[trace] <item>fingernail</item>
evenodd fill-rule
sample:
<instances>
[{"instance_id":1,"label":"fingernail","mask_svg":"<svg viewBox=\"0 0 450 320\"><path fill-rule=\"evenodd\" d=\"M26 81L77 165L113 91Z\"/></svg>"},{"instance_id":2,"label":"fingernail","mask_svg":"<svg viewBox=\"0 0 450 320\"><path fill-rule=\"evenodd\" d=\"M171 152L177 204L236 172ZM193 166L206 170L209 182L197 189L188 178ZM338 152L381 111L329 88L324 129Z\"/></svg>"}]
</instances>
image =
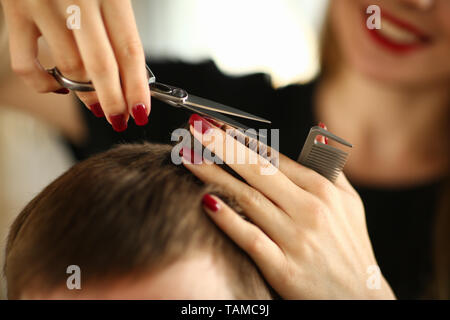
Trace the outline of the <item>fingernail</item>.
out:
<instances>
[{"instance_id":1,"label":"fingernail","mask_svg":"<svg viewBox=\"0 0 450 320\"><path fill-rule=\"evenodd\" d=\"M210 195L209 194L205 194L202 199L202 202L204 206L213 212L218 212L220 208L220 204Z\"/></svg>"},{"instance_id":2,"label":"fingernail","mask_svg":"<svg viewBox=\"0 0 450 320\"><path fill-rule=\"evenodd\" d=\"M195 130L200 133L204 134L206 133L213 128L211 124L208 121L197 114L192 114L189 120L190 125L194 127L194 131Z\"/></svg>"},{"instance_id":3,"label":"fingernail","mask_svg":"<svg viewBox=\"0 0 450 320\"><path fill-rule=\"evenodd\" d=\"M70 90L66 88L63 88L53 91L53 93L60 94L67 94L71 91Z\"/></svg>"},{"instance_id":4,"label":"fingernail","mask_svg":"<svg viewBox=\"0 0 450 320\"><path fill-rule=\"evenodd\" d=\"M319 122L318 126L326 130L327 130L327 129L326 125L322 122Z\"/></svg>"},{"instance_id":5,"label":"fingernail","mask_svg":"<svg viewBox=\"0 0 450 320\"><path fill-rule=\"evenodd\" d=\"M193 150L187 147L183 147L180 151L180 156L181 156L188 162L192 164L201 164L203 160L201 155L197 153Z\"/></svg>"},{"instance_id":6,"label":"fingernail","mask_svg":"<svg viewBox=\"0 0 450 320\"><path fill-rule=\"evenodd\" d=\"M326 130L327 130L327 129L326 125L322 122L319 122L318 126ZM322 138L323 138L323 142L324 144L328 144L328 138L323 136L319 136Z\"/></svg>"},{"instance_id":7,"label":"fingernail","mask_svg":"<svg viewBox=\"0 0 450 320\"><path fill-rule=\"evenodd\" d=\"M136 125L141 126L143 126L147 124L148 122L147 110L144 104L137 104L132 108L132 112Z\"/></svg>"},{"instance_id":8,"label":"fingernail","mask_svg":"<svg viewBox=\"0 0 450 320\"><path fill-rule=\"evenodd\" d=\"M104 117L105 115L102 109L100 104L98 103L94 103L96 104L90 105L90 109L95 116L99 118Z\"/></svg>"},{"instance_id":9,"label":"fingernail","mask_svg":"<svg viewBox=\"0 0 450 320\"><path fill-rule=\"evenodd\" d=\"M113 129L117 132L122 132L126 130L127 128L127 123L124 115L123 114L119 114L117 115L113 115L109 117L112 124Z\"/></svg>"}]
</instances>

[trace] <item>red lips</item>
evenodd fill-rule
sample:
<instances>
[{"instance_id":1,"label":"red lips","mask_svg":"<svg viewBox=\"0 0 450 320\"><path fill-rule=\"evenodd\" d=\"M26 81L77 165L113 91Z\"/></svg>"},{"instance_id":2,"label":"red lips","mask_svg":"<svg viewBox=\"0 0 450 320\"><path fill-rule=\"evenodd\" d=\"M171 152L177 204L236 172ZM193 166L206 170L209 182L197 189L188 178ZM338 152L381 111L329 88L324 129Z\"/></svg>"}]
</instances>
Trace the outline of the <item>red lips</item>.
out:
<instances>
[{"instance_id":1,"label":"red lips","mask_svg":"<svg viewBox=\"0 0 450 320\"><path fill-rule=\"evenodd\" d=\"M426 45L430 43L431 39L430 37L416 27L411 24L400 19L387 12L386 10L382 9L381 16L381 20L385 19L397 27L405 30L415 35L418 39L418 41L414 43L400 43L393 40L380 33L380 31L376 29L367 29L372 39L376 42L381 46L390 51L394 53L401 54L409 53L420 49L426 47ZM367 17L365 14L365 20Z\"/></svg>"}]
</instances>

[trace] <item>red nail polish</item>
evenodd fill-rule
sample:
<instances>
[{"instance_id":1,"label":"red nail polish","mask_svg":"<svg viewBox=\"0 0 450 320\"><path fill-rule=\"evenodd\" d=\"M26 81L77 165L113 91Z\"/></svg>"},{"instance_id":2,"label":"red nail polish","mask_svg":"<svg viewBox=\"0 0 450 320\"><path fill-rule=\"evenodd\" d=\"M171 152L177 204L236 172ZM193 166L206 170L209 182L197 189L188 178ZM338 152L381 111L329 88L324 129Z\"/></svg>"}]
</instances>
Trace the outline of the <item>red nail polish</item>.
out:
<instances>
[{"instance_id":1,"label":"red nail polish","mask_svg":"<svg viewBox=\"0 0 450 320\"><path fill-rule=\"evenodd\" d=\"M102 109L100 104L98 103L94 103L96 104L90 105L90 109L95 116L99 118L104 117L105 115Z\"/></svg>"},{"instance_id":2,"label":"red nail polish","mask_svg":"<svg viewBox=\"0 0 450 320\"><path fill-rule=\"evenodd\" d=\"M53 91L53 93L60 94L64 94L64 95L69 93L70 91L70 90L66 88L63 88Z\"/></svg>"},{"instance_id":3,"label":"red nail polish","mask_svg":"<svg viewBox=\"0 0 450 320\"><path fill-rule=\"evenodd\" d=\"M112 124L113 129L117 132L122 132L126 130L127 128L127 123L124 115L123 114L119 114L117 115L113 115L109 117Z\"/></svg>"},{"instance_id":4,"label":"red nail polish","mask_svg":"<svg viewBox=\"0 0 450 320\"><path fill-rule=\"evenodd\" d=\"M326 125L322 122L319 122L318 126L326 130L327 130L327 129ZM322 139L323 137L322 141L324 144L328 144L328 138L323 136L320 136Z\"/></svg>"},{"instance_id":5,"label":"red nail polish","mask_svg":"<svg viewBox=\"0 0 450 320\"><path fill-rule=\"evenodd\" d=\"M180 156L181 156L187 161L192 164L201 164L203 160L201 155L199 154L187 147L183 147L180 151Z\"/></svg>"},{"instance_id":6,"label":"red nail polish","mask_svg":"<svg viewBox=\"0 0 450 320\"><path fill-rule=\"evenodd\" d=\"M132 112L136 125L141 126L143 126L147 124L148 122L147 110L144 104L138 104L134 106L133 105Z\"/></svg>"},{"instance_id":7,"label":"red nail polish","mask_svg":"<svg viewBox=\"0 0 450 320\"><path fill-rule=\"evenodd\" d=\"M192 114L189 120L190 125L193 126L196 131L201 133L204 134L206 133L213 128L211 124L208 121L197 114Z\"/></svg>"},{"instance_id":8,"label":"red nail polish","mask_svg":"<svg viewBox=\"0 0 450 320\"><path fill-rule=\"evenodd\" d=\"M219 203L210 195L209 194L205 194L202 199L202 202L205 207L214 212L215 212L219 211L220 207Z\"/></svg>"}]
</instances>

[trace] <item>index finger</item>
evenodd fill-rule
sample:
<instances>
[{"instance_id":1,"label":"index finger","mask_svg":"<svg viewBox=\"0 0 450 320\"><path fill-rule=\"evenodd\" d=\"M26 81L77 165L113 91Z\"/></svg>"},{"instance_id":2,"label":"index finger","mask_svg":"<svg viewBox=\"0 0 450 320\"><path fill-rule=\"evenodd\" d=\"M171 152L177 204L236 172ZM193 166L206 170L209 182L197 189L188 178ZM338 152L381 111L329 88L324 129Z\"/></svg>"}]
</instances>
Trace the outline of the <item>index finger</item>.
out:
<instances>
[{"instance_id":1,"label":"index finger","mask_svg":"<svg viewBox=\"0 0 450 320\"><path fill-rule=\"evenodd\" d=\"M260 141L244 135L242 132L230 126L216 120L206 119L223 130L232 132L232 135L242 137L237 141L245 141L246 146L259 154L268 158L277 157L278 167L282 173L298 186L316 195L320 196L324 186L331 184L327 179L315 171L301 164L278 152L274 151L271 147L266 145ZM342 172L336 180L334 185L339 189L349 192L353 192L354 190Z\"/></svg>"},{"instance_id":2,"label":"index finger","mask_svg":"<svg viewBox=\"0 0 450 320\"><path fill-rule=\"evenodd\" d=\"M195 138L201 142L209 150L214 153L252 186L262 193L286 212L291 213L296 212L296 202L299 198L308 199L308 194L303 190L295 185L292 181L265 159L252 150L240 143L220 129L214 126L203 118L195 114L189 120L191 127L191 131ZM207 144L206 138L213 138L212 143ZM264 174L265 171L270 174ZM236 155L233 150L236 150Z\"/></svg>"}]
</instances>

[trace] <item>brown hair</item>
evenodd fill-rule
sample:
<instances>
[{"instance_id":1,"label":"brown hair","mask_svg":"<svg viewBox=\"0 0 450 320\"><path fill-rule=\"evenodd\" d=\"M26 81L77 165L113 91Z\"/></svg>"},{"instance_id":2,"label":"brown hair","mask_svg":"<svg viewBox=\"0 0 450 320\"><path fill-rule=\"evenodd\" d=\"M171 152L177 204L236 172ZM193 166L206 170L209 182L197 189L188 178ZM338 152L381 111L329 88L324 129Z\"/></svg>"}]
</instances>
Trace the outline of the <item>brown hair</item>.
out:
<instances>
[{"instance_id":1,"label":"brown hair","mask_svg":"<svg viewBox=\"0 0 450 320\"><path fill-rule=\"evenodd\" d=\"M433 235L433 270L434 274L431 282L424 293L423 298L444 299L450 299L450 175L448 171L440 195L438 209L435 220L435 225ZM340 48L332 27L330 10L329 8L322 32L321 39L321 77L331 77L335 75L341 64L342 56Z\"/></svg>"},{"instance_id":2,"label":"brown hair","mask_svg":"<svg viewBox=\"0 0 450 320\"><path fill-rule=\"evenodd\" d=\"M165 266L197 250L206 249L225 264L233 292L238 299L270 299L269 290L255 265L248 256L220 231L202 210L201 199L205 193L217 194L239 212L239 208L218 187L203 184L181 165L177 166L170 161L171 145L144 144L122 145L77 164L47 187L28 204L13 223L9 236L6 252L5 272L8 284L8 298L19 298L24 289L50 290L64 284L67 279L66 268L75 263L83 272L83 282L95 281L148 272L150 268Z\"/></svg>"}]
</instances>

